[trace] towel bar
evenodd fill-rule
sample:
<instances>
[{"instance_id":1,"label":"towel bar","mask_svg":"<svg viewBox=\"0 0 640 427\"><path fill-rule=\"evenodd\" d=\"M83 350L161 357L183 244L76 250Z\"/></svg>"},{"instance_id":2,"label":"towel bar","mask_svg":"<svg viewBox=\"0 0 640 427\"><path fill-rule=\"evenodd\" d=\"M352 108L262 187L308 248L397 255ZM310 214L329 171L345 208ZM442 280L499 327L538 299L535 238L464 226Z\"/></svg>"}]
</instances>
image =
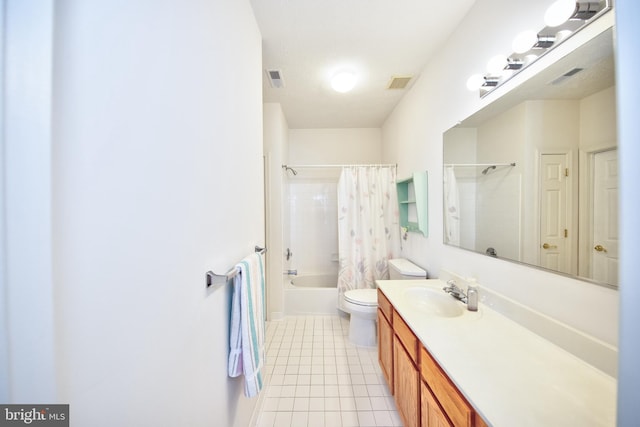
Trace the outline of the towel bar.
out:
<instances>
[{"instance_id":1,"label":"towel bar","mask_svg":"<svg viewBox=\"0 0 640 427\"><path fill-rule=\"evenodd\" d=\"M234 267L225 274L217 274L212 271L206 271L206 287L208 288L214 285L222 285L226 283L234 277L239 273L239 268ZM261 254L265 254L267 250L266 247L260 247L256 245L254 249L255 252Z\"/></svg>"}]
</instances>

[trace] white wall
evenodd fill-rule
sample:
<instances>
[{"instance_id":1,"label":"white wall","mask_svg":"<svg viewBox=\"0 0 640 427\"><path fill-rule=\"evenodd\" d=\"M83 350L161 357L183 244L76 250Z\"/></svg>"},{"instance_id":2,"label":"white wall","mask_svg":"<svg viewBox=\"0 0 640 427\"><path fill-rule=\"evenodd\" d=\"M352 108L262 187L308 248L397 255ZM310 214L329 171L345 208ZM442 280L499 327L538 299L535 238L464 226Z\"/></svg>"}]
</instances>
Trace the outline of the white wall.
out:
<instances>
[{"instance_id":1,"label":"white wall","mask_svg":"<svg viewBox=\"0 0 640 427\"><path fill-rule=\"evenodd\" d=\"M289 133L289 163L294 164L320 165L325 164L356 164L379 163L382 155L382 139L381 128L354 128L352 129L291 129Z\"/></svg>"},{"instance_id":2,"label":"white wall","mask_svg":"<svg viewBox=\"0 0 640 427\"><path fill-rule=\"evenodd\" d=\"M44 16L44 23L33 19L31 23L54 33L50 53L42 68L31 63L29 69L51 93L52 104L43 100L37 107L49 108L52 133L40 139L42 147L31 147L29 168L38 187L52 194L24 202L27 225L46 232L25 243L32 249L52 250L53 273L37 263L14 273L24 273L9 284L9 310L21 309L15 298L28 291L47 302L46 283L53 283L49 310L25 312L30 321L20 326L31 336L50 328L56 356L48 357L46 343L42 355L11 343L12 375L28 364L40 373L37 358L55 364L56 392L50 393L26 376L13 378L12 402L54 401L70 404L73 425L246 426L256 400L242 397L242 380L227 378L228 333L230 285L214 291L205 290L205 272L210 269L222 273L264 241L263 197L261 73L261 38L248 1L226 0L219 1L159 2L153 0L96 2L69 0L55 3L55 9L21 1L31 18ZM52 236L46 233L47 217L51 222ZM44 282L33 278L34 274L43 275ZM9 240L9 250L19 246ZM23 173L9 174L23 180Z\"/></svg>"},{"instance_id":3,"label":"white wall","mask_svg":"<svg viewBox=\"0 0 640 427\"><path fill-rule=\"evenodd\" d=\"M608 343L617 344L618 295L616 291L535 269L446 246L442 242L442 133L516 85L525 77L566 52L595 31L602 31L601 26L611 21L611 15L581 32L507 84L480 100L477 94L466 90L465 83L470 75L483 71L487 60L498 52L509 53L512 37L526 27L541 28L542 24L529 22L536 19L541 20L546 8L551 2L487 0L478 0L452 36L423 71L420 78L390 116L383 127L383 162L398 162L400 175L423 169L429 170L429 239L412 233L403 245L403 254L428 269L431 276L437 276L442 267L466 276L476 276L480 283Z\"/></svg>"},{"instance_id":4,"label":"white wall","mask_svg":"<svg viewBox=\"0 0 640 427\"><path fill-rule=\"evenodd\" d=\"M269 319L277 319L284 315L283 287L282 272L286 267L284 256L285 250L284 243L288 238L288 229L283 226L288 223L288 211L284 207L288 196L286 182L286 174L281 167L288 162L288 125L280 104L274 103L264 103L264 142L267 172L266 195L267 205L267 234L268 250L267 254L268 264L267 274L269 278L268 283L267 296L268 300L267 311Z\"/></svg>"}]
</instances>

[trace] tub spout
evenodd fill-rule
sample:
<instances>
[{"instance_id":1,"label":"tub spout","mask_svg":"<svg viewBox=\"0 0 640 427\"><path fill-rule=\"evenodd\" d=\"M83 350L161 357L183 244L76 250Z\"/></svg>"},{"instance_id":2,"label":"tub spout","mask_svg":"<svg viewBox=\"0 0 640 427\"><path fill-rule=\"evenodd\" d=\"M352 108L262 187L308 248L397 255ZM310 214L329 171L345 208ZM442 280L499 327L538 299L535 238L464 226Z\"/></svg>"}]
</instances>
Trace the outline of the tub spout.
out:
<instances>
[{"instance_id":1,"label":"tub spout","mask_svg":"<svg viewBox=\"0 0 640 427\"><path fill-rule=\"evenodd\" d=\"M284 274L291 275L298 275L297 270L286 270L284 273Z\"/></svg>"}]
</instances>

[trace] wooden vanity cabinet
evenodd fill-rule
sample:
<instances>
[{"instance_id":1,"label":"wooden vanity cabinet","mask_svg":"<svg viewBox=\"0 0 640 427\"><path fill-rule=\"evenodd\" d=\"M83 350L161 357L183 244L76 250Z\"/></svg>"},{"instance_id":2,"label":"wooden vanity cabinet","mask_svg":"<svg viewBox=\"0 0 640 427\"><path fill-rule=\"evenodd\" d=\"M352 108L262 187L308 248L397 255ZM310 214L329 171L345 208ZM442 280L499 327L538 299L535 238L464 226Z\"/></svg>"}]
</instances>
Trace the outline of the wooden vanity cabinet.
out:
<instances>
[{"instance_id":1,"label":"wooden vanity cabinet","mask_svg":"<svg viewBox=\"0 0 640 427\"><path fill-rule=\"evenodd\" d=\"M392 318L393 310L391 304L383 294L378 289L378 311L377 315L378 319L377 325L378 331L378 358L380 366L386 381L392 394L394 393L393 384L393 339Z\"/></svg>"},{"instance_id":2,"label":"wooden vanity cabinet","mask_svg":"<svg viewBox=\"0 0 640 427\"><path fill-rule=\"evenodd\" d=\"M394 343L394 395L397 409L405 427L420 427L420 412L421 408L420 395L420 376L418 366L418 340L402 318L394 310L393 317Z\"/></svg>"},{"instance_id":3,"label":"wooden vanity cabinet","mask_svg":"<svg viewBox=\"0 0 640 427\"><path fill-rule=\"evenodd\" d=\"M385 378L394 397L399 414L405 427L487 427L487 425L466 400L418 339L384 294L378 289L378 359Z\"/></svg>"}]
</instances>

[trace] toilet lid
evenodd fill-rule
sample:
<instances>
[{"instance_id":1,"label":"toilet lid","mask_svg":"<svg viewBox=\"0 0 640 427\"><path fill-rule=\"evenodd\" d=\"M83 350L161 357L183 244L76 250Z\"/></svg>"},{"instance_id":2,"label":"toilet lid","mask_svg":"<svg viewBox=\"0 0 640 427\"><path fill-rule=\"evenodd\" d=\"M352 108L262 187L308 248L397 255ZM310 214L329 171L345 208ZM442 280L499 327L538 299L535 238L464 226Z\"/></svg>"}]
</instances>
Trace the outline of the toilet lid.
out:
<instances>
[{"instance_id":1,"label":"toilet lid","mask_svg":"<svg viewBox=\"0 0 640 427\"><path fill-rule=\"evenodd\" d=\"M362 305L367 306L377 306L377 294L376 289L356 289L354 290L350 290L345 292L344 296L345 300L354 304Z\"/></svg>"}]
</instances>

